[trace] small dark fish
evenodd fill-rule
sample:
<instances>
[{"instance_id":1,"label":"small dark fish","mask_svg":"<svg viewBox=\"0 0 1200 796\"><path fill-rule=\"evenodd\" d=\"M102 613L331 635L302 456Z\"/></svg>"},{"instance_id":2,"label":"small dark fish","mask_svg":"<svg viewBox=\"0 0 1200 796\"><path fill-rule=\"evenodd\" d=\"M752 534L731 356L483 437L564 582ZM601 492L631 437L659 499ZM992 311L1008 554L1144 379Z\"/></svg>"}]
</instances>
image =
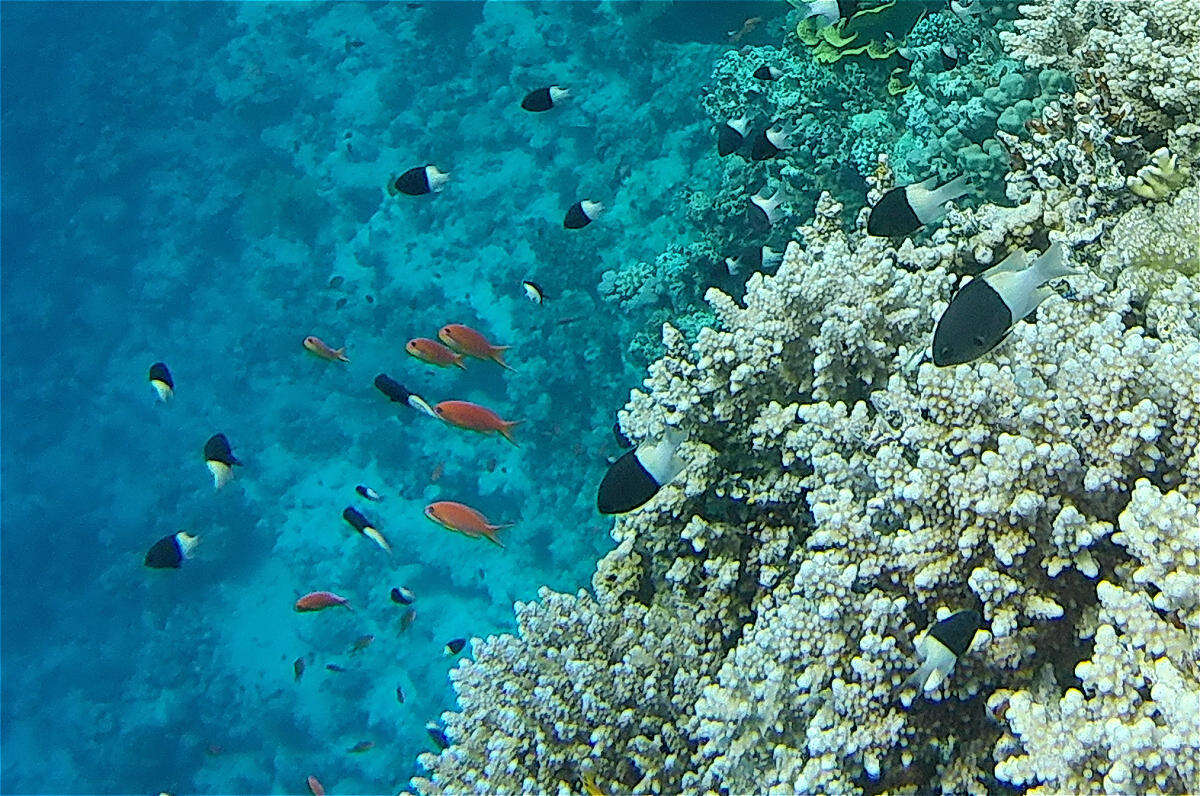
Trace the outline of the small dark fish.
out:
<instances>
[{"instance_id":1,"label":"small dark fish","mask_svg":"<svg viewBox=\"0 0 1200 796\"><path fill-rule=\"evenodd\" d=\"M654 497L662 487L674 479L687 465L678 455L678 450L684 439L682 433L669 428L660 440L646 440L638 447L628 451L620 457L609 467L602 480L597 493L597 507L601 514L623 514L642 506Z\"/></svg>"},{"instance_id":2,"label":"small dark fish","mask_svg":"<svg viewBox=\"0 0 1200 796\"><path fill-rule=\"evenodd\" d=\"M230 444L224 433L218 433L209 438L206 442L204 448L204 457L208 468L214 480L215 489L219 489L227 483L232 476L232 466L243 464L233 455Z\"/></svg>"},{"instance_id":3,"label":"small dark fish","mask_svg":"<svg viewBox=\"0 0 1200 796\"><path fill-rule=\"evenodd\" d=\"M375 744L373 742L364 740L359 742L352 747L348 749L348 753L362 753L374 748Z\"/></svg>"},{"instance_id":4,"label":"small dark fish","mask_svg":"<svg viewBox=\"0 0 1200 796\"><path fill-rule=\"evenodd\" d=\"M414 167L391 179L388 184L387 189L389 195L394 196L400 193L413 196L422 195L440 191L444 188L450 173L442 172L435 166L430 164L425 166Z\"/></svg>"},{"instance_id":5,"label":"small dark fish","mask_svg":"<svg viewBox=\"0 0 1200 796\"><path fill-rule=\"evenodd\" d=\"M433 721L426 723L426 727L427 732L437 747L441 750L447 749L450 745L450 741L446 735Z\"/></svg>"},{"instance_id":6,"label":"small dark fish","mask_svg":"<svg viewBox=\"0 0 1200 796\"><path fill-rule=\"evenodd\" d=\"M725 265L730 275L736 275L746 272L758 272L765 266L771 268L776 267L782 262L783 253L775 251L766 246L747 248L736 257L729 257L725 259Z\"/></svg>"},{"instance_id":7,"label":"small dark fish","mask_svg":"<svg viewBox=\"0 0 1200 796\"><path fill-rule=\"evenodd\" d=\"M381 501L382 497L377 491L365 485L360 484L355 487L355 491L361 496L366 499L375 502Z\"/></svg>"},{"instance_id":8,"label":"small dark fish","mask_svg":"<svg viewBox=\"0 0 1200 796\"><path fill-rule=\"evenodd\" d=\"M776 157L783 151L791 148L790 131L780 126L775 126L764 129L754 140L751 151L751 159L755 161L762 161L771 159Z\"/></svg>"},{"instance_id":9,"label":"small dark fish","mask_svg":"<svg viewBox=\"0 0 1200 796\"><path fill-rule=\"evenodd\" d=\"M941 50L942 64L943 70L947 71L953 69L959 63L959 53L957 48L953 43L942 44Z\"/></svg>"},{"instance_id":10,"label":"small dark fish","mask_svg":"<svg viewBox=\"0 0 1200 796\"><path fill-rule=\"evenodd\" d=\"M759 229L767 229L782 217L783 213L779 209L785 198L782 190L777 190L768 198L763 196L761 190L750 198L751 205L748 209L748 217L752 225Z\"/></svg>"},{"instance_id":11,"label":"small dark fish","mask_svg":"<svg viewBox=\"0 0 1200 796\"><path fill-rule=\"evenodd\" d=\"M562 87L553 85L533 90L524 97L521 103L523 109L530 112L543 112L553 108L556 102L569 96L569 91Z\"/></svg>"},{"instance_id":12,"label":"small dark fish","mask_svg":"<svg viewBox=\"0 0 1200 796\"><path fill-rule=\"evenodd\" d=\"M384 373L379 373L374 380L374 386L393 402L404 403L411 407L432 417L437 417L432 407L420 396L407 390L402 384Z\"/></svg>"},{"instance_id":13,"label":"small dark fish","mask_svg":"<svg viewBox=\"0 0 1200 796\"><path fill-rule=\"evenodd\" d=\"M764 81L773 81L777 80L782 76L782 72L773 66L765 65L760 66L752 73L754 78Z\"/></svg>"},{"instance_id":14,"label":"small dark fish","mask_svg":"<svg viewBox=\"0 0 1200 796\"><path fill-rule=\"evenodd\" d=\"M749 118L744 115L737 118L731 119L721 124L718 129L718 156L723 157L727 156L740 149L749 130Z\"/></svg>"},{"instance_id":15,"label":"small dark fish","mask_svg":"<svg viewBox=\"0 0 1200 796\"><path fill-rule=\"evenodd\" d=\"M343 519L357 531L371 540L386 552L391 553L390 545L377 528L360 512L352 506L345 508L342 514Z\"/></svg>"},{"instance_id":16,"label":"small dark fish","mask_svg":"<svg viewBox=\"0 0 1200 796\"><path fill-rule=\"evenodd\" d=\"M149 550L145 556L144 563L146 567L159 569L168 568L180 568L182 562L189 558L199 540L196 536L181 531L159 539Z\"/></svg>"},{"instance_id":17,"label":"small dark fish","mask_svg":"<svg viewBox=\"0 0 1200 796\"><path fill-rule=\"evenodd\" d=\"M343 673L347 671L345 668L337 664L329 663L325 667L328 671L339 673Z\"/></svg>"},{"instance_id":18,"label":"small dark fish","mask_svg":"<svg viewBox=\"0 0 1200 796\"><path fill-rule=\"evenodd\" d=\"M409 605L413 603L415 599L415 594L406 586L396 587L391 589L390 596L393 602L404 605Z\"/></svg>"},{"instance_id":19,"label":"small dark fish","mask_svg":"<svg viewBox=\"0 0 1200 796\"><path fill-rule=\"evenodd\" d=\"M335 289L341 287L344 282L344 277L339 275L331 278L329 282L329 287Z\"/></svg>"},{"instance_id":20,"label":"small dark fish","mask_svg":"<svg viewBox=\"0 0 1200 796\"><path fill-rule=\"evenodd\" d=\"M157 362L152 365L149 371L149 380L157 395L160 401L165 402L169 400L173 395L174 381L165 363Z\"/></svg>"},{"instance_id":21,"label":"small dark fish","mask_svg":"<svg viewBox=\"0 0 1200 796\"><path fill-rule=\"evenodd\" d=\"M374 635L368 634L360 637L353 643L349 651L349 654L353 655L362 651L371 645L374 639Z\"/></svg>"},{"instance_id":22,"label":"small dark fish","mask_svg":"<svg viewBox=\"0 0 1200 796\"><path fill-rule=\"evenodd\" d=\"M348 53L352 49L356 49L365 45L363 41L355 39L348 39L345 43L345 48Z\"/></svg>"},{"instance_id":23,"label":"small dark fish","mask_svg":"<svg viewBox=\"0 0 1200 796\"><path fill-rule=\"evenodd\" d=\"M1077 274L1064 263L1061 243L1056 243L1029 263L1029 253L1018 248L1000 263L971 280L956 292L935 326L932 345L933 361L936 366L943 367L970 362L987 353L1003 341L1015 324L1033 312L1041 302L1054 293L1044 284L1054 279Z\"/></svg>"},{"instance_id":24,"label":"small dark fish","mask_svg":"<svg viewBox=\"0 0 1200 796\"><path fill-rule=\"evenodd\" d=\"M444 653L449 656L458 655L466 645L466 639L462 638L456 638L448 641L444 648Z\"/></svg>"},{"instance_id":25,"label":"small dark fish","mask_svg":"<svg viewBox=\"0 0 1200 796\"><path fill-rule=\"evenodd\" d=\"M884 237L903 237L916 231L921 227L937 219L943 214L945 204L966 194L969 189L966 176L962 175L939 188L934 188L936 176L928 178L921 183L896 187L886 192L872 208L868 217L867 230L869 235Z\"/></svg>"},{"instance_id":26,"label":"small dark fish","mask_svg":"<svg viewBox=\"0 0 1200 796\"><path fill-rule=\"evenodd\" d=\"M402 616L400 622L400 632L405 632L413 625L416 615L415 609L410 607Z\"/></svg>"},{"instance_id":27,"label":"small dark fish","mask_svg":"<svg viewBox=\"0 0 1200 796\"><path fill-rule=\"evenodd\" d=\"M348 299L344 297L340 297L336 303L336 308L339 309L343 308L348 303Z\"/></svg>"},{"instance_id":28,"label":"small dark fish","mask_svg":"<svg viewBox=\"0 0 1200 796\"><path fill-rule=\"evenodd\" d=\"M294 675L295 682L300 682L301 679L306 667L303 657L297 657L293 663Z\"/></svg>"},{"instance_id":29,"label":"small dark fish","mask_svg":"<svg viewBox=\"0 0 1200 796\"><path fill-rule=\"evenodd\" d=\"M575 202L567 211L562 225L567 229L580 229L586 226L596 219L604 211L604 206L600 203L585 199Z\"/></svg>"},{"instance_id":30,"label":"small dark fish","mask_svg":"<svg viewBox=\"0 0 1200 796\"><path fill-rule=\"evenodd\" d=\"M405 693L401 687L397 686L395 690L397 701L402 705L405 701Z\"/></svg>"},{"instance_id":31,"label":"small dark fish","mask_svg":"<svg viewBox=\"0 0 1200 796\"><path fill-rule=\"evenodd\" d=\"M967 609L950 615L932 625L919 642L916 651L922 658L922 664L905 682L901 689L917 687L919 695L935 690L951 673L958 658L969 648L976 633L982 627L983 621L978 611Z\"/></svg>"}]
</instances>

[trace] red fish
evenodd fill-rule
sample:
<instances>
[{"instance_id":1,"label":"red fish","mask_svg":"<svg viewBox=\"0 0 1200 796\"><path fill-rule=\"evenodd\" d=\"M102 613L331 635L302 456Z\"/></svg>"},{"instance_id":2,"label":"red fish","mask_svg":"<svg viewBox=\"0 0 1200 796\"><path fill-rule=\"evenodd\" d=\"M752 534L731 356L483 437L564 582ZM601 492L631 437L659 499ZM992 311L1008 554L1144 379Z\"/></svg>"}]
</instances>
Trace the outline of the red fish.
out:
<instances>
[{"instance_id":1,"label":"red fish","mask_svg":"<svg viewBox=\"0 0 1200 796\"><path fill-rule=\"evenodd\" d=\"M502 548L504 547L496 535L497 530L512 527L512 523L499 525L493 524L481 513L461 503L450 501L440 501L427 505L424 516L448 529L461 533L471 538L485 537Z\"/></svg>"},{"instance_id":2,"label":"red fish","mask_svg":"<svg viewBox=\"0 0 1200 796\"><path fill-rule=\"evenodd\" d=\"M308 775L307 782L308 786L313 796L325 796L325 791L323 785L314 775Z\"/></svg>"},{"instance_id":3,"label":"red fish","mask_svg":"<svg viewBox=\"0 0 1200 796\"><path fill-rule=\"evenodd\" d=\"M510 346L494 346L479 332L469 327L459 324L450 324L443 327L439 332L439 339L456 350L468 356L484 360L492 360L509 370L514 370L503 360L503 352L508 350Z\"/></svg>"},{"instance_id":4,"label":"red fish","mask_svg":"<svg viewBox=\"0 0 1200 796\"><path fill-rule=\"evenodd\" d=\"M445 367L452 365L465 369L462 355L453 351L437 341L427 338L415 338L408 341L406 345L406 351L417 359L436 366Z\"/></svg>"},{"instance_id":5,"label":"red fish","mask_svg":"<svg viewBox=\"0 0 1200 796\"><path fill-rule=\"evenodd\" d=\"M306 612L317 611L336 606L344 606L353 611L347 599L329 591L315 591L307 594L298 599L293 607L296 612Z\"/></svg>"},{"instance_id":6,"label":"red fish","mask_svg":"<svg viewBox=\"0 0 1200 796\"><path fill-rule=\"evenodd\" d=\"M498 432L511 443L517 445L511 433L512 428L523 421L505 421L494 412L471 402L452 400L441 402L434 407L434 411L442 420L458 427L487 434Z\"/></svg>"},{"instance_id":7,"label":"red fish","mask_svg":"<svg viewBox=\"0 0 1200 796\"><path fill-rule=\"evenodd\" d=\"M345 347L334 350L319 338L314 336L309 336L303 339L303 345L308 351L321 358L331 361L339 361L349 363L350 360L345 356Z\"/></svg>"}]
</instances>

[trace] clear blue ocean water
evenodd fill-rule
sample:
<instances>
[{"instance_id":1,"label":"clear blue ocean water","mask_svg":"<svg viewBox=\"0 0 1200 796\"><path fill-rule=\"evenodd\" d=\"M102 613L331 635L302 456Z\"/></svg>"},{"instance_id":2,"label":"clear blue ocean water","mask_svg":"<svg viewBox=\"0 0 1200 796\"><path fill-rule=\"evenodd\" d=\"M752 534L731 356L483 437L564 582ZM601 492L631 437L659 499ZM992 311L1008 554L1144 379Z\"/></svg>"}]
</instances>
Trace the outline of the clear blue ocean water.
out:
<instances>
[{"instance_id":1,"label":"clear blue ocean water","mask_svg":"<svg viewBox=\"0 0 1200 796\"><path fill-rule=\"evenodd\" d=\"M616 447L612 417L644 372L625 350L649 317L617 312L596 293L601 274L687 241L686 192L720 179L698 92L733 28L755 13L783 13L785 4L398 3L382 4L5 3L0 9L3 67L2 240L2 693L0 790L7 792L299 793L312 773L333 793L385 793L404 788L429 740L423 726L453 705L444 642L513 629L512 601L586 586L612 526L594 510L594 487ZM384 371L430 401L470 399L516 420L519 446L444 426L380 395L371 382ZM508 346L513 372L475 360L465 372L428 367L406 355L404 343L458 321ZM506 549L442 530L421 515L431 500L460 500L515 528L502 532ZM452 173L444 193L392 199L383 190L391 175L430 162ZM179 570L147 570L142 558L154 540L182 529L200 537L196 555ZM226 488L215 492L201 453L206 438L225 432L243 465ZM551 114L531 115L518 108L525 91L556 82L576 95ZM390 557L353 532L339 515L351 504L368 513L396 548ZM603 222L575 233L561 229L563 210L582 197L608 206ZM317 588L345 594L357 610L296 614L294 599ZM350 365L320 361L300 346L307 334L347 348ZM153 362L171 366L175 398L160 405L146 380ZM406 631L388 589L405 584L416 592L416 619ZM540 308L524 298L521 280L536 279L550 299ZM358 482L375 487L385 500L367 505L353 493ZM350 646L367 634L374 643L353 655ZM292 673L297 656L308 664L298 683Z\"/></svg>"}]
</instances>

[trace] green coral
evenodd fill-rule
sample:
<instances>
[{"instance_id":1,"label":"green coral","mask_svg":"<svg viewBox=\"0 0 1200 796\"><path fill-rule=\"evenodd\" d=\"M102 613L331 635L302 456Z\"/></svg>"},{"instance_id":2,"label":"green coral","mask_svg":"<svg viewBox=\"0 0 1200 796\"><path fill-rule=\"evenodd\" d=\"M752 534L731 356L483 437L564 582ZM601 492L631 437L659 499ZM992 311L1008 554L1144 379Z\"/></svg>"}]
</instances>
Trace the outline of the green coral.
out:
<instances>
[{"instance_id":1,"label":"green coral","mask_svg":"<svg viewBox=\"0 0 1200 796\"><path fill-rule=\"evenodd\" d=\"M891 0L876 6L863 9L846 19L841 19L829 26L819 17L808 17L797 24L796 35L799 40L813 49L813 57L818 63L831 64L844 58L864 54L873 59L880 60L890 57L896 50L895 42L904 39L915 24L927 10L927 4L918 0Z\"/></svg>"}]
</instances>

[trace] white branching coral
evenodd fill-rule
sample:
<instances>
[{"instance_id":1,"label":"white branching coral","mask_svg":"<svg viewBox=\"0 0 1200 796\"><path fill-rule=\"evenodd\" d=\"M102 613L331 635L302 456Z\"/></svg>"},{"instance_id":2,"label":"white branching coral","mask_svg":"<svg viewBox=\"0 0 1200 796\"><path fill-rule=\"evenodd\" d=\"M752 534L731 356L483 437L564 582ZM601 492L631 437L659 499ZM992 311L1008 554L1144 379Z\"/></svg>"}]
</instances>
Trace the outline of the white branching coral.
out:
<instances>
[{"instance_id":1,"label":"white branching coral","mask_svg":"<svg viewBox=\"0 0 1200 796\"><path fill-rule=\"evenodd\" d=\"M518 605L519 635L476 643L477 658L454 671L463 711L445 716L452 747L421 759L432 775L414 782L424 791L576 791L590 780L611 792L836 792L930 790L983 793L1014 785L1040 791L1200 791L1200 355L1200 280L1186 267L1194 186L1140 211L1121 165L1146 156L1125 133L1146 115L1165 132L1197 109L1184 69L1194 56L1165 48L1127 75L1092 76L1098 91L1048 105L1028 137L1000 134L1014 159L1006 190L1014 205L956 209L926 235L898 245L870 236L826 194L774 276L752 275L742 304L716 289L707 294L722 331L704 330L690 348L671 326L664 326L664 353L620 416L628 435L642 439L671 427L686 431L688 468L641 510L616 521L616 546L592 578L596 597L542 594L540 603ZM933 326L958 285L1018 247L1042 249L1061 242L1079 272L982 360L942 370L924 361ZM899 694L916 665L919 636L942 612L979 609L985 627L945 681L908 708ZM1134 34L1162 37L1150 5L1172 20L1171 2L1115 4L1078 0L1061 5L1095 15L1096 24L1065 28L1068 43L1135 52ZM1034 36L1059 18L1049 2L1034 2L1025 24ZM1149 261L1170 260L1169 279L1137 279ZM1142 218L1155 219L1156 237L1131 254ZM1158 101L1147 92L1147 81L1167 87ZM1197 23L1175 19L1184 40ZM1034 40L1027 56L1052 51ZM887 185L886 163L871 190Z\"/></svg>"},{"instance_id":2,"label":"white branching coral","mask_svg":"<svg viewBox=\"0 0 1200 796\"><path fill-rule=\"evenodd\" d=\"M1119 520L1121 530L1112 537L1133 556L1118 569L1133 582L1126 588L1106 580L1096 586L1099 607L1094 620L1081 623L1079 631L1094 641L1090 657L1078 663L1073 672L1079 687L1058 688L1049 669L1033 690L998 690L989 698L988 707L1007 727L996 746L997 776L1013 785L1029 787L1029 793L1094 792L1120 793L1145 792L1193 793L1200 789L1200 691L1197 687L1200 646L1196 636L1200 623L1200 501L1177 492L1162 493L1146 480L1140 480Z\"/></svg>"},{"instance_id":3,"label":"white branching coral","mask_svg":"<svg viewBox=\"0 0 1200 796\"><path fill-rule=\"evenodd\" d=\"M1021 18L1015 22L1015 31L1000 34L1008 50L1034 67L1049 66L1078 75L1088 72L1106 82L1117 102L1128 102L1139 123L1163 132L1200 118L1200 17L1192 0L1031 0L1021 5Z\"/></svg>"}]
</instances>

